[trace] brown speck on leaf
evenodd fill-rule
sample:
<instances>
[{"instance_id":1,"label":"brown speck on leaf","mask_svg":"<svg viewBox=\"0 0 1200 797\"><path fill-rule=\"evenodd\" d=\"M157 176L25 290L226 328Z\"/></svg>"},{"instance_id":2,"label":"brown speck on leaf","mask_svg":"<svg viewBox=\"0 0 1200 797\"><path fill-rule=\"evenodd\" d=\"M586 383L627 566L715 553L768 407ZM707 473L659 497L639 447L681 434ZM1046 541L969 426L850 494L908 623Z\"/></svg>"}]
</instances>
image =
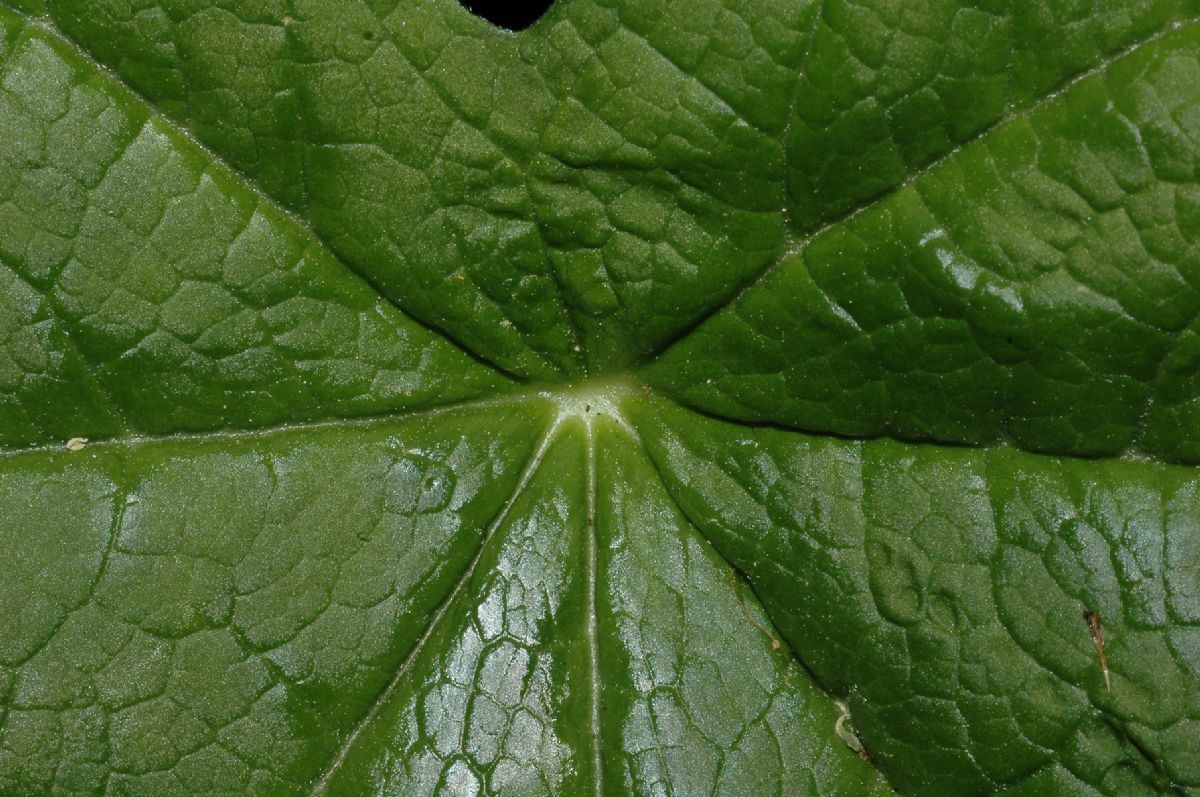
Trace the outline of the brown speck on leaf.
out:
<instances>
[{"instance_id":1,"label":"brown speck on leaf","mask_svg":"<svg viewBox=\"0 0 1200 797\"><path fill-rule=\"evenodd\" d=\"M88 442L88 438L82 437L73 437L68 440L65 447L69 452L77 452L84 449Z\"/></svg>"},{"instance_id":2,"label":"brown speck on leaf","mask_svg":"<svg viewBox=\"0 0 1200 797\"><path fill-rule=\"evenodd\" d=\"M1087 622L1089 630L1099 661L1106 689L1111 689L1110 675L1106 657L1103 633L1099 614L1093 611L1084 611L1082 617Z\"/></svg>"},{"instance_id":3,"label":"brown speck on leaf","mask_svg":"<svg viewBox=\"0 0 1200 797\"><path fill-rule=\"evenodd\" d=\"M650 392L651 388L648 384L642 384L641 389L644 396L648 396Z\"/></svg>"}]
</instances>

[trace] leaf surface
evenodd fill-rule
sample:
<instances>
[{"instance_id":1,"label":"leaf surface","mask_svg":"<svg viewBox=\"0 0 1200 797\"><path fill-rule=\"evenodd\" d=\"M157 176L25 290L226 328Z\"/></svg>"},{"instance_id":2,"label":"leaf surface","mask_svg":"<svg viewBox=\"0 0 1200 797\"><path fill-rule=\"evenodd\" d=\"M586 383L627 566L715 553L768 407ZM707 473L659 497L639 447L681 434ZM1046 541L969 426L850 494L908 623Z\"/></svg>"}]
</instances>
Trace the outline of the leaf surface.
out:
<instances>
[{"instance_id":1,"label":"leaf surface","mask_svg":"<svg viewBox=\"0 0 1200 797\"><path fill-rule=\"evenodd\" d=\"M1200 27L1194 2L1043 3L733 0L563 0L519 35L495 28L452 1L6 0L0 6L0 563L0 793L7 795L1081 795L1200 794L1200 337Z\"/></svg>"}]
</instances>

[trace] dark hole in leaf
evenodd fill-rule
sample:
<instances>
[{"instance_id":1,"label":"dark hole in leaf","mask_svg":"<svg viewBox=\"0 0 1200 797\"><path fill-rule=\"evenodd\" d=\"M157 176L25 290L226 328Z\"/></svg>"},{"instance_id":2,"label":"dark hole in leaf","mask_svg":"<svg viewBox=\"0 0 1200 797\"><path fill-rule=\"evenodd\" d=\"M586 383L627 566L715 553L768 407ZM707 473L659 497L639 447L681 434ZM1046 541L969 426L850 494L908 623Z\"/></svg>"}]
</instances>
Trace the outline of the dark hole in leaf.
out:
<instances>
[{"instance_id":1,"label":"dark hole in leaf","mask_svg":"<svg viewBox=\"0 0 1200 797\"><path fill-rule=\"evenodd\" d=\"M553 3L553 0L524 0L520 2L512 2L512 0L458 0L462 5L472 13L500 27L515 31L525 30L543 16Z\"/></svg>"}]
</instances>

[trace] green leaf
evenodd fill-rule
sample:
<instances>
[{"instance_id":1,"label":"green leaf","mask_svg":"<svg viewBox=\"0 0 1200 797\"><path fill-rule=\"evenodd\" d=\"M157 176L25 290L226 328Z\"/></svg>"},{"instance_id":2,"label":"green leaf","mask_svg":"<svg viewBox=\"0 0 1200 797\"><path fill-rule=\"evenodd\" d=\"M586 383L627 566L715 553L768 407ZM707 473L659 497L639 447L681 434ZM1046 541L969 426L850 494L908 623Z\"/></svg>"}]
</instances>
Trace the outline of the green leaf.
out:
<instances>
[{"instance_id":1,"label":"green leaf","mask_svg":"<svg viewBox=\"0 0 1200 797\"><path fill-rule=\"evenodd\" d=\"M519 35L498 29L451 1L0 0L0 584L0 795L594 795L1200 795L1200 96L1200 7L1192 0L1014 3L955 0L563 0Z\"/></svg>"}]
</instances>

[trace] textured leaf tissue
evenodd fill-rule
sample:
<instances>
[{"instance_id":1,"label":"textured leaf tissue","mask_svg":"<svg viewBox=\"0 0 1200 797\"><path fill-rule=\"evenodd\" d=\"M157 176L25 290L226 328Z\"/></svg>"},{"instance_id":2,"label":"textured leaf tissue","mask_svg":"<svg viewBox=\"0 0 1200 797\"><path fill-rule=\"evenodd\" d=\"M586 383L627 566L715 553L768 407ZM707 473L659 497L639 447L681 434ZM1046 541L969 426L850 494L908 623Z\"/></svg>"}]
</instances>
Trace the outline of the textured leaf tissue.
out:
<instances>
[{"instance_id":1,"label":"textured leaf tissue","mask_svg":"<svg viewBox=\"0 0 1200 797\"><path fill-rule=\"evenodd\" d=\"M1200 6L1193 0L556 0L540 17L450 0L0 0L0 797L748 797L1200 795Z\"/></svg>"}]
</instances>

